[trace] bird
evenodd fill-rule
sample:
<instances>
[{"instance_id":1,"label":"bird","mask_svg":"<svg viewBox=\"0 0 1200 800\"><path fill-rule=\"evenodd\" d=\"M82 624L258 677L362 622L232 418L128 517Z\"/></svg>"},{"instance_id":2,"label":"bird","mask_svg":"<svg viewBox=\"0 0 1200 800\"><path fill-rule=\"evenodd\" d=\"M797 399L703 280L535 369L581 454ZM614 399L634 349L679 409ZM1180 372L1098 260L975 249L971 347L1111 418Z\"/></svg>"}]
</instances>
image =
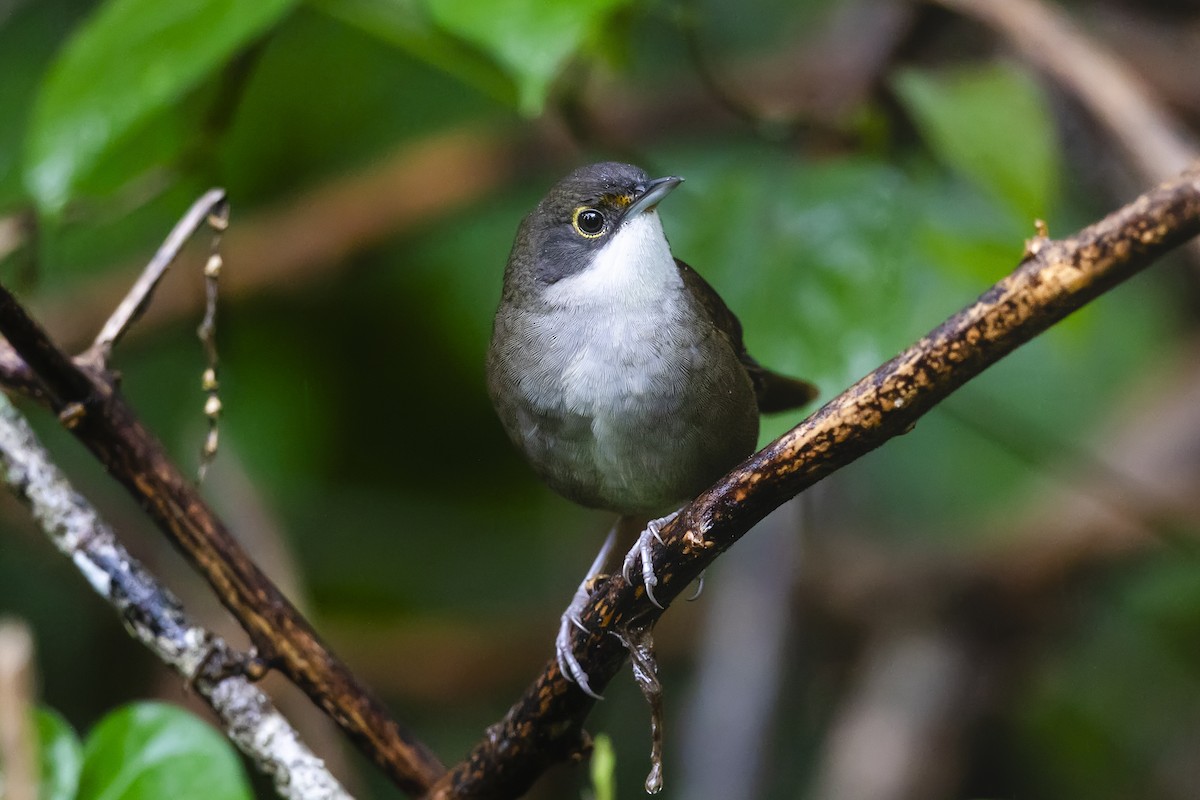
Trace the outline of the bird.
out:
<instances>
[{"instance_id":1,"label":"bird","mask_svg":"<svg viewBox=\"0 0 1200 800\"><path fill-rule=\"evenodd\" d=\"M657 605L649 551L661 528L676 512L752 452L757 444L760 414L803 406L816 397L814 384L767 370L746 351L740 322L704 277L673 255L656 206L684 181L680 176L650 178L644 170L626 163L602 162L579 167L556 183L519 225L507 263L486 362L488 392L503 429L543 482L560 495L583 506L618 513L618 525L643 531L621 566L627 579L640 563L647 596ZM598 699L572 650L571 627L586 630L579 619L596 576L602 570L615 537L611 533L560 621L555 652L561 674Z\"/></svg>"}]
</instances>

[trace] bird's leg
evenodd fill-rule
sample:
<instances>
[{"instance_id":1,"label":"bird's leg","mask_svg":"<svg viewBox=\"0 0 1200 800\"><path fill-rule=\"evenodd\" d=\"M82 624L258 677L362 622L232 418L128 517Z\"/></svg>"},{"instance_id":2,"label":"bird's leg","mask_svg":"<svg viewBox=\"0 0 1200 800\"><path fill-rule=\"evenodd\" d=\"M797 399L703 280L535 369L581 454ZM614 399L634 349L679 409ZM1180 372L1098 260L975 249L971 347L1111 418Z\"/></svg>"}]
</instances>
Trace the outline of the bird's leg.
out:
<instances>
[{"instance_id":1,"label":"bird's leg","mask_svg":"<svg viewBox=\"0 0 1200 800\"><path fill-rule=\"evenodd\" d=\"M666 516L649 522L623 561L622 573L626 580L632 583L631 572L640 563L642 577L648 599L659 608L664 608L653 595L653 587L659 583L653 571L651 555L653 542L663 543L660 533L662 528L669 523L679 514L678 510Z\"/></svg>"},{"instance_id":2,"label":"bird's leg","mask_svg":"<svg viewBox=\"0 0 1200 800\"><path fill-rule=\"evenodd\" d=\"M601 695L591 689L586 671L581 666L575 655L571 640L572 626L586 633L590 631L582 624L581 615L586 606L597 577L603 568L613 548L618 528L614 526L575 593L570 604L562 616L555 643L556 657L560 672L567 680L575 682L583 692L596 699L602 699Z\"/></svg>"}]
</instances>

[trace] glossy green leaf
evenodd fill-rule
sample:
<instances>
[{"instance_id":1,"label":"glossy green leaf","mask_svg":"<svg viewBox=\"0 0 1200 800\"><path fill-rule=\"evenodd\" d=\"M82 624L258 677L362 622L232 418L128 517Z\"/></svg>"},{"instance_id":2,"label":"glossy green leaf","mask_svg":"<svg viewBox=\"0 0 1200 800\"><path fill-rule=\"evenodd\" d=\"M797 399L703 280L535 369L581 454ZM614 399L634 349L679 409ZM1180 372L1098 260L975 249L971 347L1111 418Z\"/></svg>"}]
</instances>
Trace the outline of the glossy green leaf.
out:
<instances>
[{"instance_id":1,"label":"glossy green leaf","mask_svg":"<svg viewBox=\"0 0 1200 800\"><path fill-rule=\"evenodd\" d=\"M0 84L0 119L5 121L0 127L0 208L6 209L23 204L26 199L20 157L27 124L42 76L69 32L86 9L71 0L39 0L35 2L8 4L7 12L0 12Z\"/></svg>"},{"instance_id":2,"label":"glossy green leaf","mask_svg":"<svg viewBox=\"0 0 1200 800\"><path fill-rule=\"evenodd\" d=\"M253 796L248 786L241 763L233 748L222 735L183 709L160 703L139 703L124 707L106 716L91 732L85 745L83 766L77 800L191 800L250 800Z\"/></svg>"},{"instance_id":3,"label":"glossy green leaf","mask_svg":"<svg viewBox=\"0 0 1200 800\"><path fill-rule=\"evenodd\" d=\"M831 160L820 165L782 161L770 155L742 153L737 158L675 157L671 171L686 176L687 182L659 207L674 253L707 277L742 320L748 346L755 357L772 368L817 382L825 396L861 375L911 339L925 316L948 304L928 285L929 271L909 244L916 219L915 189L904 174L882 162L868 159ZM771 423L763 431L778 432Z\"/></svg>"},{"instance_id":4,"label":"glossy green leaf","mask_svg":"<svg viewBox=\"0 0 1200 800\"><path fill-rule=\"evenodd\" d=\"M1017 217L1024 219L1045 218L1053 200L1060 161L1053 121L1042 90L1026 72L1014 67L999 64L937 72L912 69L900 72L892 81L898 95L937 157L1003 202Z\"/></svg>"},{"instance_id":5,"label":"glossy green leaf","mask_svg":"<svg viewBox=\"0 0 1200 800\"><path fill-rule=\"evenodd\" d=\"M156 0L110 0L76 31L47 74L36 103L25 147L24 180L41 211L54 215L64 207L81 178L94 168L107 149L133 132L155 114L198 85L293 6L296 0L261 0L251 3L221 0L165 4Z\"/></svg>"},{"instance_id":6,"label":"glossy green leaf","mask_svg":"<svg viewBox=\"0 0 1200 800\"><path fill-rule=\"evenodd\" d=\"M36 716L39 746L40 773L39 800L71 800L75 797L83 761L82 746L74 730L62 716L50 709L38 709Z\"/></svg>"},{"instance_id":7,"label":"glossy green leaf","mask_svg":"<svg viewBox=\"0 0 1200 800\"><path fill-rule=\"evenodd\" d=\"M515 82L519 111L532 117L542 110L551 85L570 57L591 39L597 36L614 11L626 5L629 0L593 0L589 3L570 0L427 0L429 10L435 22L445 30L479 47L493 57Z\"/></svg>"}]
</instances>

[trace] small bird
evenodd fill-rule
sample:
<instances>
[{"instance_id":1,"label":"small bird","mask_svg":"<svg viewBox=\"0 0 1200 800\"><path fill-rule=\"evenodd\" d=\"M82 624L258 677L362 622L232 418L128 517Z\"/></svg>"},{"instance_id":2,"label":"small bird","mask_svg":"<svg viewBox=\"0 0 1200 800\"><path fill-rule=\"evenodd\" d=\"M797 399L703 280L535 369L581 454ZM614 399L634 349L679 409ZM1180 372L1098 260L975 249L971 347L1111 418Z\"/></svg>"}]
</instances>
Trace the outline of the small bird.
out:
<instances>
[{"instance_id":1,"label":"small bird","mask_svg":"<svg viewBox=\"0 0 1200 800\"><path fill-rule=\"evenodd\" d=\"M615 511L622 520L650 520L623 564L626 577L639 561L649 599L657 582L650 564L650 547L660 527L675 515L652 519L691 500L755 449L760 414L805 405L817 395L814 385L766 370L746 352L738 319L699 273L673 256L655 207L684 180L676 176L653 179L634 165L605 162L582 167L556 183L520 225L507 265L487 360L488 393L507 434L548 487L582 506ZM571 649L570 634L586 604L593 577L602 569L614 538L612 533L561 621L555 649L561 673L597 698Z\"/></svg>"}]
</instances>

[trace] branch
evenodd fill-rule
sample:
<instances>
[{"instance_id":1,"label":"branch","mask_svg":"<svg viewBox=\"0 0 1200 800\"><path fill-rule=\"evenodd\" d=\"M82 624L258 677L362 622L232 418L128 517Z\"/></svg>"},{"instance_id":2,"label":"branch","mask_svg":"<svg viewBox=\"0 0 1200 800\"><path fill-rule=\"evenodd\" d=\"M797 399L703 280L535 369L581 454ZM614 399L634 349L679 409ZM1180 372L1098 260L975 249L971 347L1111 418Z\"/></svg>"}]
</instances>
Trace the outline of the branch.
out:
<instances>
[{"instance_id":1,"label":"branch","mask_svg":"<svg viewBox=\"0 0 1200 800\"><path fill-rule=\"evenodd\" d=\"M1200 155L1200 148L1148 86L1115 57L1089 38L1064 12L1036 0L1008 0L1001 2L986 0L933 0L939 4L966 16L974 17L1006 38L1029 62L1050 75L1079 99L1120 145L1143 181L1150 182L1164 180L1182 170Z\"/></svg>"},{"instance_id":2,"label":"branch","mask_svg":"<svg viewBox=\"0 0 1200 800\"><path fill-rule=\"evenodd\" d=\"M53 463L32 430L6 397L0 394L0 465L4 470L4 480L26 505L57 547L74 562L95 590L115 607L129 632L183 677L216 714L229 737L274 782L277 793L290 800L350 800L345 791L262 692L243 676L232 672L246 659L215 635L189 620L178 600L164 588L126 551L89 503L78 494Z\"/></svg>"},{"instance_id":3,"label":"branch","mask_svg":"<svg viewBox=\"0 0 1200 800\"><path fill-rule=\"evenodd\" d=\"M660 601L670 602L723 552L778 505L894 437L909 431L923 415L980 372L1080 307L1140 271L1174 247L1200 233L1200 163L1067 240L1055 241L1039 236L1027 243L1026 256L1015 271L921 340L846 390L796 427L742 463L688 506L662 532L663 544L654 548L654 568L661 581L655 591ZM552 659L534 683L468 756L437 783L427 796L434 799L519 797L551 763L576 755L586 746L581 726L594 701L563 679ZM642 585L631 586L616 574L599 586L582 618L591 634L576 633L576 653L596 688L603 689L625 660L625 651L609 630L653 625L662 612L645 599Z\"/></svg>"},{"instance_id":4,"label":"branch","mask_svg":"<svg viewBox=\"0 0 1200 800\"><path fill-rule=\"evenodd\" d=\"M198 199L179 221L147 265L129 292L102 328L84 358L100 366L106 365L113 348L129 327L146 309L158 284L186 242L207 219L211 227L222 232L227 225L228 207L224 189L211 189Z\"/></svg>"},{"instance_id":5,"label":"branch","mask_svg":"<svg viewBox=\"0 0 1200 800\"><path fill-rule=\"evenodd\" d=\"M261 673L263 666L277 667L336 722L353 742L404 790L414 795L424 791L445 771L434 754L393 720L384 707L323 644L311 625L259 569L168 456L160 442L146 429L116 387L116 379L102 364L107 342L115 341L144 303L136 298L129 312L117 312L112 329L117 335L98 337L96 346L75 361L60 351L6 288L0 287L0 330L19 359L0 346L0 381L29 393L47 405L139 503L157 525L208 581L220 600L246 630L260 656L245 671ZM147 270L131 297L147 297L156 279L156 269ZM163 248L169 251L173 238Z\"/></svg>"}]
</instances>

